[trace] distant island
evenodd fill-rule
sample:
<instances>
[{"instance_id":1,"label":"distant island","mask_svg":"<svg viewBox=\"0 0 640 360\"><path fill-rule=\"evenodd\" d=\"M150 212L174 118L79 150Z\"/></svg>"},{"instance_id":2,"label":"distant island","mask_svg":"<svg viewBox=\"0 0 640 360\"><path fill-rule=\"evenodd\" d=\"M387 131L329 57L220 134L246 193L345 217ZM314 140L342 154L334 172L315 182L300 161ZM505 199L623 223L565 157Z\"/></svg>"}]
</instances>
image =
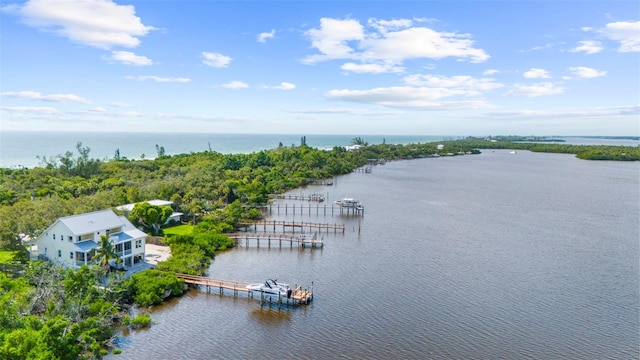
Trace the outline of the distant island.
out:
<instances>
[{"instance_id":1,"label":"distant island","mask_svg":"<svg viewBox=\"0 0 640 360\"><path fill-rule=\"evenodd\" d=\"M637 141L640 140L640 136L579 136L583 138L603 139L622 140L633 140ZM569 137L578 137L576 136L566 136Z\"/></svg>"},{"instance_id":2,"label":"distant island","mask_svg":"<svg viewBox=\"0 0 640 360\"><path fill-rule=\"evenodd\" d=\"M550 140L550 138L540 138L524 136L496 136L492 137L468 137L464 139L450 142L448 143L458 143L458 146L464 146L476 149L502 149L525 150L536 152L575 154L577 158L585 160L637 161L640 161L640 146L634 146L592 145L577 145L553 143L542 141L540 139ZM605 137L620 139L623 137ZM631 139L634 137L624 137L626 139Z\"/></svg>"}]
</instances>

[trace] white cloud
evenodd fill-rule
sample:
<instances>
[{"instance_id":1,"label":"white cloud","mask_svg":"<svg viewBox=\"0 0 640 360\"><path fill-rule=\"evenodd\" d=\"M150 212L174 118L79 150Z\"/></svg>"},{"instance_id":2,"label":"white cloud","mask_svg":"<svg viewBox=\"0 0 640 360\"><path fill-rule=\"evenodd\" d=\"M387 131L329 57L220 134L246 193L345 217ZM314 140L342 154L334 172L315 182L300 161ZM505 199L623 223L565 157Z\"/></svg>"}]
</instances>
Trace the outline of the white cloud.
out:
<instances>
[{"instance_id":1,"label":"white cloud","mask_svg":"<svg viewBox=\"0 0 640 360\"><path fill-rule=\"evenodd\" d=\"M92 113L101 114L106 113L108 112L106 108L102 107L94 107L96 108L89 109L88 112Z\"/></svg>"},{"instance_id":2,"label":"white cloud","mask_svg":"<svg viewBox=\"0 0 640 360\"><path fill-rule=\"evenodd\" d=\"M269 32L264 32L257 35L257 41L261 43L265 43L267 39L271 39L274 38L275 34L275 29L273 29Z\"/></svg>"},{"instance_id":3,"label":"white cloud","mask_svg":"<svg viewBox=\"0 0 640 360\"><path fill-rule=\"evenodd\" d=\"M286 111L292 113L307 114L354 114L363 113L367 111L360 109L332 108L328 108L324 109L290 109Z\"/></svg>"},{"instance_id":4,"label":"white cloud","mask_svg":"<svg viewBox=\"0 0 640 360\"><path fill-rule=\"evenodd\" d=\"M584 52L587 54L594 54L600 52L603 48L600 42L598 41L590 40L586 40L588 41L580 41L578 42L578 46L570 50L570 52Z\"/></svg>"},{"instance_id":5,"label":"white cloud","mask_svg":"<svg viewBox=\"0 0 640 360\"><path fill-rule=\"evenodd\" d=\"M538 110L525 110L504 112L486 113L485 115L492 118L505 118L512 119L516 118L523 119L536 119L547 118L551 119L564 118L576 118L580 119L589 118L612 117L634 115L640 115L640 106L636 105L630 106L584 108L564 110L554 110L554 109L542 111Z\"/></svg>"},{"instance_id":6,"label":"white cloud","mask_svg":"<svg viewBox=\"0 0 640 360\"><path fill-rule=\"evenodd\" d=\"M122 108L132 107L132 105L128 103L124 102L112 102L108 105L115 107Z\"/></svg>"},{"instance_id":7,"label":"white cloud","mask_svg":"<svg viewBox=\"0 0 640 360\"><path fill-rule=\"evenodd\" d=\"M274 89L285 90L291 90L297 87L296 86L296 85L286 82L282 82L280 85L271 87Z\"/></svg>"},{"instance_id":8,"label":"white cloud","mask_svg":"<svg viewBox=\"0 0 640 360\"><path fill-rule=\"evenodd\" d=\"M249 85L241 81L229 81L231 82L222 85L222 87L232 89L248 88L249 86Z\"/></svg>"},{"instance_id":9,"label":"white cloud","mask_svg":"<svg viewBox=\"0 0 640 360\"><path fill-rule=\"evenodd\" d=\"M486 100L478 98L488 91L505 86L490 78L477 78L462 75L447 77L447 76L414 74L403 78L405 86L382 87L363 90L335 89L326 93L325 97L329 99L378 105L386 107L415 110L439 110L474 109L492 107Z\"/></svg>"},{"instance_id":10,"label":"white cloud","mask_svg":"<svg viewBox=\"0 0 640 360\"><path fill-rule=\"evenodd\" d=\"M0 109L4 111L15 113L39 114L48 115L57 114L60 112L56 109L51 107L1 107Z\"/></svg>"},{"instance_id":11,"label":"white cloud","mask_svg":"<svg viewBox=\"0 0 640 360\"><path fill-rule=\"evenodd\" d=\"M520 50L517 51L519 52L529 52L543 50L552 48L555 45L552 43L545 43L547 44L532 47L528 49Z\"/></svg>"},{"instance_id":12,"label":"white cloud","mask_svg":"<svg viewBox=\"0 0 640 360\"><path fill-rule=\"evenodd\" d=\"M47 32L51 32L69 39L75 42L103 49L109 49L115 46L132 48L140 44L140 37L145 36L153 27L144 25L139 17L135 15L135 8L131 5L120 5L108 0L29 0L22 6L13 8L14 12L22 18L25 24Z\"/></svg>"},{"instance_id":13,"label":"white cloud","mask_svg":"<svg viewBox=\"0 0 640 360\"><path fill-rule=\"evenodd\" d=\"M607 24L601 31L606 37L612 40L620 42L619 52L640 52L640 21L635 22L615 22Z\"/></svg>"},{"instance_id":14,"label":"white cloud","mask_svg":"<svg viewBox=\"0 0 640 360\"><path fill-rule=\"evenodd\" d=\"M38 100L56 102L69 102L86 104L90 104L90 101L84 98L74 94L55 94L43 95L39 92L33 91L21 91L17 92L11 91L1 93L2 96L33 100Z\"/></svg>"},{"instance_id":15,"label":"white cloud","mask_svg":"<svg viewBox=\"0 0 640 360\"><path fill-rule=\"evenodd\" d=\"M334 90L329 91L324 95L329 99L379 105L387 107L408 109L415 110L443 110L466 109L474 109L490 107L490 104L483 100L461 100L439 101L443 98L462 95L466 95L466 91L462 89L434 88L427 87L397 86L395 87L377 88L365 90L350 90L346 89Z\"/></svg>"},{"instance_id":16,"label":"white cloud","mask_svg":"<svg viewBox=\"0 0 640 360\"><path fill-rule=\"evenodd\" d=\"M549 95L560 94L564 93L564 88L558 87L552 83L548 82L544 82L531 85L527 85L519 84L514 85L505 95L510 96L520 96L535 97Z\"/></svg>"},{"instance_id":17,"label":"white cloud","mask_svg":"<svg viewBox=\"0 0 640 360\"><path fill-rule=\"evenodd\" d=\"M376 73L374 74L383 73L401 73L405 71L404 67L396 66L392 63L377 63L361 64L353 63L349 62L342 65L341 68L343 70L358 73Z\"/></svg>"},{"instance_id":18,"label":"white cloud","mask_svg":"<svg viewBox=\"0 0 640 360\"><path fill-rule=\"evenodd\" d=\"M309 30L305 34L311 42L312 47L318 50L318 54L306 56L302 61L307 64L314 64L322 61L346 59L361 61L361 65L351 62L343 65L343 69L351 71L379 73L386 69L390 72L399 72L402 64L405 60L418 58L439 59L450 57L465 59L475 63L486 61L490 57L484 50L475 48L470 35L451 32L440 32L426 27L414 26L414 21L407 19L397 19L389 20L369 19L366 28L356 19L344 19L322 18L320 22L320 27Z\"/></svg>"},{"instance_id":19,"label":"white cloud","mask_svg":"<svg viewBox=\"0 0 640 360\"><path fill-rule=\"evenodd\" d=\"M411 27L413 25L413 21L409 19L378 20L374 18L370 18L367 22L368 25L376 30L381 33L386 33L389 31L395 31Z\"/></svg>"},{"instance_id":20,"label":"white cloud","mask_svg":"<svg viewBox=\"0 0 640 360\"><path fill-rule=\"evenodd\" d=\"M522 75L526 78L535 79L544 79L549 78L551 77L548 71L547 71L543 69L535 68L531 68L531 69L527 71Z\"/></svg>"},{"instance_id":21,"label":"white cloud","mask_svg":"<svg viewBox=\"0 0 640 360\"><path fill-rule=\"evenodd\" d=\"M573 74L574 75L581 78L592 78L604 76L608 73L605 71L600 71L592 68L580 66L578 67L570 67L569 69Z\"/></svg>"},{"instance_id":22,"label":"white cloud","mask_svg":"<svg viewBox=\"0 0 640 360\"><path fill-rule=\"evenodd\" d=\"M483 75L494 75L500 73L500 71L495 69L488 69L483 72Z\"/></svg>"},{"instance_id":23,"label":"white cloud","mask_svg":"<svg viewBox=\"0 0 640 360\"><path fill-rule=\"evenodd\" d=\"M357 20L349 19L342 20L329 18L320 18L320 29L311 29L305 33L311 41L313 47L319 50L321 54L308 56L303 61L310 64L321 61L333 59L348 59L357 58L357 56L348 44L349 41L363 40L365 36L363 27Z\"/></svg>"},{"instance_id":24,"label":"white cloud","mask_svg":"<svg viewBox=\"0 0 640 360\"><path fill-rule=\"evenodd\" d=\"M132 80L145 81L149 80L162 83L172 82L177 83L186 83L191 81L191 79L182 77L162 77L153 75L143 76L133 76L129 75L124 78Z\"/></svg>"},{"instance_id":25,"label":"white cloud","mask_svg":"<svg viewBox=\"0 0 640 360\"><path fill-rule=\"evenodd\" d=\"M202 52L202 57L204 58L203 63L208 66L212 67L221 68L227 67L233 59L231 57L218 53Z\"/></svg>"},{"instance_id":26,"label":"white cloud","mask_svg":"<svg viewBox=\"0 0 640 360\"><path fill-rule=\"evenodd\" d=\"M446 32L440 32L424 27L413 27L402 30L383 34L381 38L370 37L360 43L363 59L383 59L401 62L407 59L420 58L440 59L448 57L469 58L471 62L477 63L486 61L489 57L484 51L473 47L473 42L468 34L462 34Z\"/></svg>"},{"instance_id":27,"label":"white cloud","mask_svg":"<svg viewBox=\"0 0 640 360\"><path fill-rule=\"evenodd\" d=\"M120 62L126 65L130 65L143 66L153 65L153 61L145 56L136 55L135 53L127 51L113 51L109 59Z\"/></svg>"},{"instance_id":28,"label":"white cloud","mask_svg":"<svg viewBox=\"0 0 640 360\"><path fill-rule=\"evenodd\" d=\"M494 79L488 78L474 78L470 76L465 76L461 75L448 77L435 75L411 75L404 78L405 83L409 85L416 86L428 87L436 89L456 89L462 91L465 96L476 96L481 95L482 92L499 88L504 86L503 84L495 82Z\"/></svg>"}]
</instances>

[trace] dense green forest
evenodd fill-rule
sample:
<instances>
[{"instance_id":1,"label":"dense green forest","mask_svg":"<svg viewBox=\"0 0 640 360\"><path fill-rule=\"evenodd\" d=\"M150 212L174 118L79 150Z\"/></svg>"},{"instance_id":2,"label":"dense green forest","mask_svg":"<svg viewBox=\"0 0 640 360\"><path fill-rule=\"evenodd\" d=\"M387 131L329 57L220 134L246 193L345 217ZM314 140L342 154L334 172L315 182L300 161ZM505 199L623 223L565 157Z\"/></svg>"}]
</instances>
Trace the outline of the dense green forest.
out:
<instances>
[{"instance_id":1,"label":"dense green forest","mask_svg":"<svg viewBox=\"0 0 640 360\"><path fill-rule=\"evenodd\" d=\"M504 149L527 150L535 152L560 153L574 154L579 158L585 160L603 160L626 161L640 161L640 147L626 146L590 145L573 145L558 143L552 143L549 141L544 141L540 144L540 139L525 137L502 137L498 136L490 140L477 138L469 138L459 141L459 142L477 149Z\"/></svg>"},{"instance_id":2,"label":"dense green forest","mask_svg":"<svg viewBox=\"0 0 640 360\"><path fill-rule=\"evenodd\" d=\"M90 149L78 143L75 152L43 159L43 166L30 169L0 169L0 248L12 252L14 262L26 262L27 256L21 240L25 237L35 238L59 217L115 207L119 205L153 199L170 199L187 221L195 225L192 234L168 236L163 239L172 249L172 258L153 269L125 278L100 266L84 267L75 271L56 268L45 262L28 262L24 272L14 278L0 274L0 359L59 359L100 358L112 344L115 335L113 323L131 327L150 325L150 317L145 314L130 320L127 309L134 304L145 306L158 304L168 297L181 295L185 289L184 284L174 273L204 274L216 251L232 247L234 243L224 234L235 230L241 222L257 219L262 215L255 206L267 203L270 195L302 186L313 180L348 173L377 159L392 160L479 153L479 149L518 149L534 151L576 154L580 159L640 160L640 147L580 146L551 143L532 143L474 138L433 143L401 145L385 144L369 145L363 138L355 138L353 143L361 146L357 150L347 151L342 146L326 151L308 147L303 136L300 145L247 154L226 155L210 151L172 156L162 155L155 159L134 161L117 157L107 162L91 158ZM161 235L163 230L146 218L142 208L133 212L131 221Z\"/></svg>"}]
</instances>

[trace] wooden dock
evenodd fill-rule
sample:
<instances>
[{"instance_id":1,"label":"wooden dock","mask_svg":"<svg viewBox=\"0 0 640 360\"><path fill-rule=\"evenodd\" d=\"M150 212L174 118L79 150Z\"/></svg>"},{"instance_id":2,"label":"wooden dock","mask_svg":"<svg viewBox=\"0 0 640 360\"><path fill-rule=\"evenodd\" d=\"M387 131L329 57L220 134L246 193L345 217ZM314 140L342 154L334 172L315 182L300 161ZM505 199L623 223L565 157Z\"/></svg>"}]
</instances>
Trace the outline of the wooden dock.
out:
<instances>
[{"instance_id":1,"label":"wooden dock","mask_svg":"<svg viewBox=\"0 0 640 360\"><path fill-rule=\"evenodd\" d=\"M368 165L354 169L353 173L354 172L359 173L371 173L372 171L372 167L371 165Z\"/></svg>"},{"instance_id":2,"label":"wooden dock","mask_svg":"<svg viewBox=\"0 0 640 360\"><path fill-rule=\"evenodd\" d=\"M253 291L246 288L252 283L246 282L217 279L208 277L176 273L177 277L183 279L188 284L205 287L206 292L210 293L212 289L218 289L219 294L225 294L225 290L232 293L235 298L242 294L246 294L249 298L253 298L255 294L260 294L260 299L261 305L265 303L272 303L277 304L279 308L283 305L294 306L306 304L312 301L313 297L312 284L311 289L304 289L297 284L293 289L290 297L265 293L261 291Z\"/></svg>"},{"instance_id":3,"label":"wooden dock","mask_svg":"<svg viewBox=\"0 0 640 360\"><path fill-rule=\"evenodd\" d=\"M307 185L315 185L332 186L334 183L334 179L308 179L307 181Z\"/></svg>"},{"instance_id":4,"label":"wooden dock","mask_svg":"<svg viewBox=\"0 0 640 360\"><path fill-rule=\"evenodd\" d=\"M301 230L298 232L304 232L305 229L311 230L326 230L327 234L330 230L334 230L335 233L340 232L345 233L345 225L343 224L316 223L306 222L285 221L271 220L272 221L263 220L252 223L240 223L239 225L248 229L252 228L256 232L258 231L258 227L262 227L263 232L267 232L267 227L275 233L277 229L281 229L283 233L288 229L295 233L297 228Z\"/></svg>"},{"instance_id":5,"label":"wooden dock","mask_svg":"<svg viewBox=\"0 0 640 360\"><path fill-rule=\"evenodd\" d=\"M325 198L323 194L315 194L305 195L303 194L299 195L277 194L273 194L270 196L274 199L294 200L307 201L311 201L322 202L326 199Z\"/></svg>"},{"instance_id":6,"label":"wooden dock","mask_svg":"<svg viewBox=\"0 0 640 360\"><path fill-rule=\"evenodd\" d=\"M364 208L348 207L344 207L333 204L319 204L314 205L310 204L307 205L303 204L290 204L270 203L265 205L260 206L260 208L264 213L281 215L280 214L288 215L290 214L294 215L298 214L303 215L322 215L326 216L341 215L345 215L364 216Z\"/></svg>"},{"instance_id":7,"label":"wooden dock","mask_svg":"<svg viewBox=\"0 0 640 360\"><path fill-rule=\"evenodd\" d=\"M265 233L237 233L228 236L235 241L236 246L239 245L240 241L244 240L245 246L249 246L251 241L255 241L257 247L260 247L260 243L266 242L268 247L271 247L272 243L277 244L282 247L283 242L291 247L295 244L303 248L309 247L310 248L323 248L323 241L316 238L316 233L311 236L304 235L290 236L281 234Z\"/></svg>"}]
</instances>

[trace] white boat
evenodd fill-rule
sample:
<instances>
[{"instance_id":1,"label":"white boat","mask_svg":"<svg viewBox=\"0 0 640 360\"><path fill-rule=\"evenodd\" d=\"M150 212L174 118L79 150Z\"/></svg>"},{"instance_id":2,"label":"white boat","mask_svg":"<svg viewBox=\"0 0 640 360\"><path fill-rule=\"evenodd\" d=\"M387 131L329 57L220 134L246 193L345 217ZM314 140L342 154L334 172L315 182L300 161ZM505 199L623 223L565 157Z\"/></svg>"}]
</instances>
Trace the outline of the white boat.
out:
<instances>
[{"instance_id":1,"label":"white boat","mask_svg":"<svg viewBox=\"0 0 640 360\"><path fill-rule=\"evenodd\" d=\"M336 200L334 203L339 206L341 207L350 208L362 209L363 207L360 201L353 198L344 198L340 200Z\"/></svg>"},{"instance_id":2,"label":"white boat","mask_svg":"<svg viewBox=\"0 0 640 360\"><path fill-rule=\"evenodd\" d=\"M263 283L255 283L247 285L246 288L251 291L271 295L278 295L289 298L292 294L292 290L288 284L284 283L278 283L276 279L268 279Z\"/></svg>"}]
</instances>

